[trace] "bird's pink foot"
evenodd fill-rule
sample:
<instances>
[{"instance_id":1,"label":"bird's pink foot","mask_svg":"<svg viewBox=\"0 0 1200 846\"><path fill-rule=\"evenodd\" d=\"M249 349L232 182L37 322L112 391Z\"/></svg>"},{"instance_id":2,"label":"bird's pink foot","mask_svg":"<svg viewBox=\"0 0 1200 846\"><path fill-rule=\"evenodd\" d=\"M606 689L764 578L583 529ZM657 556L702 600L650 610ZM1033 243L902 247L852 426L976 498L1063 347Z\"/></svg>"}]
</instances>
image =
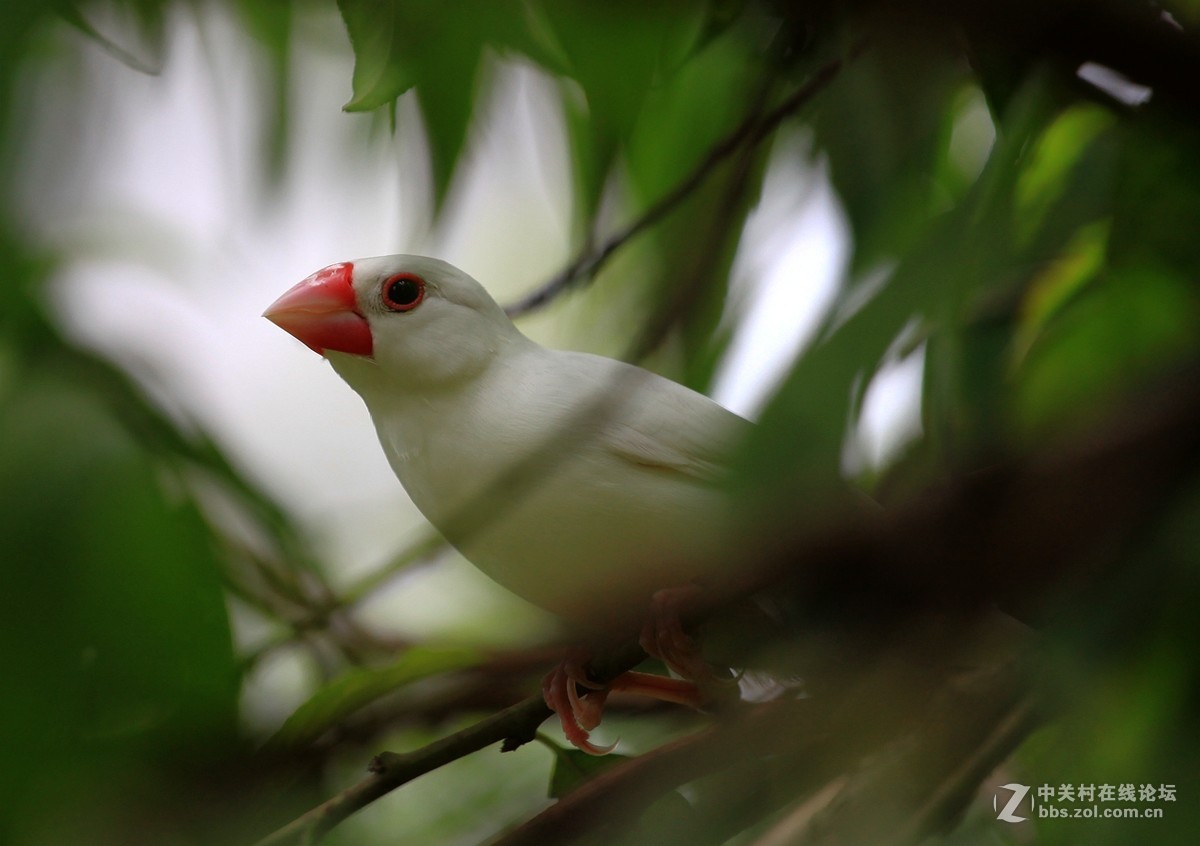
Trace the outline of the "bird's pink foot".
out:
<instances>
[{"instance_id":1,"label":"bird's pink foot","mask_svg":"<svg viewBox=\"0 0 1200 846\"><path fill-rule=\"evenodd\" d=\"M632 671L627 671L612 681L609 686L609 691L644 695L658 700L682 705L695 709L701 708L705 704L705 699L696 684L686 680L659 675Z\"/></svg>"},{"instance_id":2,"label":"bird's pink foot","mask_svg":"<svg viewBox=\"0 0 1200 846\"><path fill-rule=\"evenodd\" d=\"M658 590L651 598L651 613L640 634L639 643L647 654L661 660L676 674L702 688L723 682L702 655L696 640L684 630L682 619L683 612L696 603L704 591L694 584Z\"/></svg>"},{"instance_id":3,"label":"bird's pink foot","mask_svg":"<svg viewBox=\"0 0 1200 846\"><path fill-rule=\"evenodd\" d=\"M721 688L729 689L731 680L720 676L702 656L697 641L683 629L682 613L696 603L703 590L690 585L660 590L652 596L650 618L640 633L639 642L647 654L663 661L679 678L629 671L605 685L592 681L586 672L587 654L573 653L543 680L543 697L547 705L558 717L567 740L576 747L591 754L604 755L616 746L597 746L590 741L590 732L600 724L607 699L611 692L633 693L698 709L714 698Z\"/></svg>"},{"instance_id":4,"label":"bird's pink foot","mask_svg":"<svg viewBox=\"0 0 1200 846\"><path fill-rule=\"evenodd\" d=\"M568 657L554 670L545 677L542 684L543 697L546 704L558 717L566 739L575 747L592 755L604 755L611 751L616 745L598 746L591 742L589 733L600 724L605 703L611 687L599 684L588 678L583 657L576 654ZM587 691L583 694L578 693L580 686Z\"/></svg>"},{"instance_id":5,"label":"bird's pink foot","mask_svg":"<svg viewBox=\"0 0 1200 846\"><path fill-rule=\"evenodd\" d=\"M698 709L704 702L697 685L681 679L632 671L625 672L606 685L597 684L587 676L585 666L586 662L581 655L573 655L565 660L543 680L542 690L545 703L558 716L565 738L574 746L592 755L605 755L617 745L599 746L590 741L590 732L600 724L607 699L611 692L637 694Z\"/></svg>"}]
</instances>

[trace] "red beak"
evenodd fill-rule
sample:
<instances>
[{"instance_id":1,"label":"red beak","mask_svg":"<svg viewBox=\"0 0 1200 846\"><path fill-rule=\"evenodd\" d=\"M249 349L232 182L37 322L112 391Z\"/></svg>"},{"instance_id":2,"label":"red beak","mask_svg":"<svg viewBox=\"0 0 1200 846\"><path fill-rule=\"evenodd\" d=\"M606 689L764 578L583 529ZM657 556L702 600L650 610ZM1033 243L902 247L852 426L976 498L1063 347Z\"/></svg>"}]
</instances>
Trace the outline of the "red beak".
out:
<instances>
[{"instance_id":1,"label":"red beak","mask_svg":"<svg viewBox=\"0 0 1200 846\"><path fill-rule=\"evenodd\" d=\"M370 357L373 349L372 335L368 323L358 310L352 285L353 264L347 262L332 265L313 274L289 290L268 307L262 315L323 356L327 349Z\"/></svg>"}]
</instances>

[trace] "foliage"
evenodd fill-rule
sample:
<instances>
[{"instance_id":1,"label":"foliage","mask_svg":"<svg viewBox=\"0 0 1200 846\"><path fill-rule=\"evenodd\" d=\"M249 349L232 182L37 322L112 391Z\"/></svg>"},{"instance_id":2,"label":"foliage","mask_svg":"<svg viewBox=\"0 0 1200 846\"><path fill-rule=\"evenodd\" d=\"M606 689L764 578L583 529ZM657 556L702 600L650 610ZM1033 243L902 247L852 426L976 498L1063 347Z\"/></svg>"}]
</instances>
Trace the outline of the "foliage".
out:
<instances>
[{"instance_id":1,"label":"foliage","mask_svg":"<svg viewBox=\"0 0 1200 846\"><path fill-rule=\"evenodd\" d=\"M433 215L441 214L504 62L531 64L556 83L570 151L576 263L542 290L546 301L576 287L637 288L638 328L623 340L636 355L704 390L727 346L732 267L775 155L826 168L850 227L853 252L835 303L768 403L736 469L739 500L763 541L745 563L792 629L786 636L742 629L739 659L805 678L813 704L794 699L691 735L694 722L625 718L642 756L589 763L555 747L555 765L532 743L519 764L553 776L554 807L505 841L658 842L801 842L935 838L950 842L1190 842L1200 817L1196 778L1198 493L1196 359L1200 349L1200 128L1196 121L1200 12L1194 3L1087 2L946 4L532 0L338 0L337 9L355 59L346 110L401 115L396 102L415 97L427 141ZM62 335L48 292L71 252L27 237L20 192L8 189L0 225L7 270L0 292L0 673L9 681L0 704L0 842L243 842L264 835L358 780L371 756L398 732L431 740L531 696L552 660L537 650L513 654L382 639L358 613L383 577L341 591L300 524L236 464L196 419L159 404L129 372ZM164 37L183 3L125 0L105 5L8 0L0 11L0 180L14 188L28 144L21 97L68 26L103 44L115 60L153 71L171 60ZM989 804L995 784L1175 784L1164 819L997 822ZM236 0L237 21L258 43L273 84L261 164L265 185L286 179L296 20L320 4ZM854 458L855 435L875 377L905 356L923 355L922 434L881 467ZM1010 668L957 687L927 680L917 655L949 653L993 604L1034 626L1037 646ZM238 690L258 661L280 649L305 650L323 673L272 744L238 721ZM480 840L513 828L542 807L512 771L480 791L463 828L425 830L426 838ZM1151 90L1144 103L1085 81L1076 71L1090 61ZM852 489L872 495L887 516L868 532L846 527ZM256 651L234 638L231 610L265 624L273 636ZM393 824L380 815L330 835L384 841ZM131 21L120 37L95 21ZM782 132L800 133L805 145L775 143ZM430 543L397 561L436 556Z\"/></svg>"}]
</instances>

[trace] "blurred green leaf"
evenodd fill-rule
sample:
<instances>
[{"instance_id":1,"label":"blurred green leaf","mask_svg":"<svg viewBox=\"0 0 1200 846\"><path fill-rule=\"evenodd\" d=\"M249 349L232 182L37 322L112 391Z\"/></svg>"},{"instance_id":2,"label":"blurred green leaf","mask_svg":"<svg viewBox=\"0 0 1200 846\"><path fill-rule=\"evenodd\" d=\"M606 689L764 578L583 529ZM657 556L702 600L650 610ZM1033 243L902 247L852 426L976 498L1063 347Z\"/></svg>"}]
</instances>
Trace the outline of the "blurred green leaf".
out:
<instances>
[{"instance_id":1,"label":"blurred green leaf","mask_svg":"<svg viewBox=\"0 0 1200 846\"><path fill-rule=\"evenodd\" d=\"M670 0L652 0L635 4L628 1L600 4L566 0L541 0L542 17L570 62L570 74L580 85L585 93L591 118L599 130L624 140L630 137L648 92L657 84L664 57L684 54L699 35L698 22L703 10L701 3Z\"/></svg>"},{"instance_id":2,"label":"blurred green leaf","mask_svg":"<svg viewBox=\"0 0 1200 846\"><path fill-rule=\"evenodd\" d=\"M132 20L137 26L139 43L135 45L123 45L98 29L75 1L54 4L62 18L92 39L113 57L133 70L152 75L161 73L164 64L165 34L164 4L158 0L120 0L109 5L121 11L124 17Z\"/></svg>"},{"instance_id":3,"label":"blurred green leaf","mask_svg":"<svg viewBox=\"0 0 1200 846\"><path fill-rule=\"evenodd\" d=\"M397 1L371 2L364 0L339 0L338 4L355 54L355 62L352 80L353 96L343 108L349 111L367 111L391 102L415 85L415 75L405 58L403 40L400 33L400 15Z\"/></svg>"},{"instance_id":4,"label":"blurred green leaf","mask_svg":"<svg viewBox=\"0 0 1200 846\"><path fill-rule=\"evenodd\" d=\"M615 163L618 149L618 139L616 133L601 126L593 120L588 108L585 96L574 82L567 80L562 83L564 116L570 150L575 202L575 229L588 233L599 210L609 176Z\"/></svg>"},{"instance_id":5,"label":"blurred green leaf","mask_svg":"<svg viewBox=\"0 0 1200 846\"><path fill-rule=\"evenodd\" d=\"M963 77L950 52L928 42L913 43L897 32L885 41L872 43L870 49L844 68L830 95L821 99L814 124L819 150L828 158L832 180L851 224L854 247L852 266L856 272L868 272L879 262L910 248L922 235L931 215L936 211L934 185L930 176L948 138L944 116L951 107Z\"/></svg>"},{"instance_id":6,"label":"blurred green leaf","mask_svg":"<svg viewBox=\"0 0 1200 846\"><path fill-rule=\"evenodd\" d=\"M746 63L744 46L737 34L710 43L701 51L658 75L657 83L645 93L645 102L629 135L628 144L629 169L641 201L648 204L658 199L684 178L706 156L713 145L748 116L747 111L754 106L753 86L758 78L757 68Z\"/></svg>"},{"instance_id":7,"label":"blurred green leaf","mask_svg":"<svg viewBox=\"0 0 1200 846\"><path fill-rule=\"evenodd\" d=\"M548 789L548 797L552 799L560 799L595 776L618 764L631 760L629 756L611 753L604 755L592 755L577 749L567 749L554 742L544 735L539 733L537 739L554 753L555 758Z\"/></svg>"},{"instance_id":8,"label":"blurred green leaf","mask_svg":"<svg viewBox=\"0 0 1200 846\"><path fill-rule=\"evenodd\" d=\"M381 697L407 685L435 675L464 669L479 663L483 659L479 651L465 648L443 648L422 646L410 648L394 663L381 668L351 668L321 688L295 711L272 738L271 745L294 746L312 741L344 718Z\"/></svg>"},{"instance_id":9,"label":"blurred green leaf","mask_svg":"<svg viewBox=\"0 0 1200 846\"><path fill-rule=\"evenodd\" d=\"M526 21L516 0L465 0L457 4L452 16L438 0L338 0L355 55L352 98L343 108L350 112L367 111L394 103L397 97L415 87L429 142L436 208L440 208L448 190L457 160L464 147L480 85L485 45L504 46L515 42L527 47L531 42L525 31Z\"/></svg>"},{"instance_id":10,"label":"blurred green leaf","mask_svg":"<svg viewBox=\"0 0 1200 846\"><path fill-rule=\"evenodd\" d=\"M582 222L589 223L595 216L617 152L628 147L648 94L660 85L664 74L673 73L700 37L704 9L702 3L661 0L637 4L625 2L599 4L568 0L543 0L536 4L538 29L543 40L554 45L554 54L563 58L551 66L579 85L564 84L564 104L578 196L577 209Z\"/></svg>"},{"instance_id":11,"label":"blurred green leaf","mask_svg":"<svg viewBox=\"0 0 1200 846\"><path fill-rule=\"evenodd\" d=\"M1131 389L1169 365L1195 354L1200 331L1200 302L1193 282L1152 267L1111 268L1102 279L1091 285L1045 329L1016 374L1015 422L1021 432L1036 433L1056 422L1070 421L1077 425L1094 417L1125 390Z\"/></svg>"},{"instance_id":12,"label":"blurred green leaf","mask_svg":"<svg viewBox=\"0 0 1200 846\"><path fill-rule=\"evenodd\" d=\"M1051 124L1041 136L1027 166L1021 174L1016 186L1018 205L1019 232L1024 243L1029 243L1042 227L1051 209L1067 194L1069 176L1079 164L1083 153L1113 122L1111 117L1104 109L1094 106L1080 106L1067 111ZM1088 177L1093 180L1096 174L1089 172Z\"/></svg>"},{"instance_id":13,"label":"blurred green leaf","mask_svg":"<svg viewBox=\"0 0 1200 846\"><path fill-rule=\"evenodd\" d=\"M960 249L961 237L951 225L936 229L893 270L882 270L844 291L813 346L802 353L763 412L744 450L737 485L752 513L762 516L788 513L791 525L818 525L846 506L849 491L844 482L843 445L859 413L863 393L890 348L912 325L923 331L935 331L956 297L957 272L943 263L947 249Z\"/></svg>"},{"instance_id":14,"label":"blurred green leaf","mask_svg":"<svg viewBox=\"0 0 1200 846\"><path fill-rule=\"evenodd\" d=\"M1131 264L1144 263L1165 264L1182 275L1191 276L1200 262L1200 244L1188 222L1200 219L1200 161L1191 152L1200 147L1200 127L1193 122L1162 120L1122 124L1113 134L1119 147L1119 167L1113 180L1112 225L1110 252L1114 261Z\"/></svg>"},{"instance_id":15,"label":"blurred green leaf","mask_svg":"<svg viewBox=\"0 0 1200 846\"><path fill-rule=\"evenodd\" d=\"M65 362L51 359L25 371L20 382L8 388L0 415L0 533L5 553L5 589L0 592L0 673L16 682L0 701L0 724L21 729L7 734L0 785L9 799L0 819L12 812L34 819L59 800L51 784L66 759L80 775L93 766L115 771L142 758L204 759L214 742L228 742L234 734L239 683L214 538L171 470L147 456L95 386L81 384Z\"/></svg>"},{"instance_id":16,"label":"blurred green leaf","mask_svg":"<svg viewBox=\"0 0 1200 846\"><path fill-rule=\"evenodd\" d=\"M910 466L929 465L909 481L916 483L923 473L951 472L998 447L1006 437L1005 420L1012 332L1018 318L1018 305L1031 271L1032 259L1018 246L1017 228L1019 217L1014 187L1026 161L1026 153L1054 118L1053 88L1045 77L1035 74L1009 95L1007 110L996 129L995 140L981 172L959 201L938 218L927 239L902 260L901 267L911 265L928 287L941 289L928 300L923 407L924 438L915 448L920 459Z\"/></svg>"},{"instance_id":17,"label":"blurred green leaf","mask_svg":"<svg viewBox=\"0 0 1200 846\"><path fill-rule=\"evenodd\" d=\"M685 825L696 826L696 813L688 799L677 790L667 792L652 803L641 816L630 840L635 843L667 843L678 838L680 831L687 831ZM699 844L703 839L690 837L686 842ZM714 840L720 835L714 832Z\"/></svg>"},{"instance_id":18,"label":"blurred green leaf","mask_svg":"<svg viewBox=\"0 0 1200 846\"><path fill-rule=\"evenodd\" d=\"M1200 620L1195 607L1196 562L1200 553L1195 527L1200 519L1200 491L1192 481L1173 504L1155 518L1148 534L1122 565L1063 601L1047 629L1046 648L1051 652L1040 686L1048 702L1068 715L1030 737L1010 767L1026 783L1176 785L1177 797L1174 802L1131 803L1136 806L1164 808L1163 818L1155 820L1108 818L1099 827L1094 819L1064 819L1039 829L1038 840L1052 846L1065 846L1082 841L1113 846L1137 841L1152 823L1158 842L1187 843L1200 819L1200 808L1182 797L1195 786L1194 768L1196 692L1200 678L1189 647L1200 635ZM1096 613L1096 609L1122 607L1122 614ZM1183 590L1163 590L1166 584L1189 586Z\"/></svg>"},{"instance_id":19,"label":"blurred green leaf","mask_svg":"<svg viewBox=\"0 0 1200 846\"><path fill-rule=\"evenodd\" d=\"M1030 282L1025 298L1022 318L1014 340L1014 353L1018 358L1026 352L1038 334L1059 311L1092 280L1100 274L1104 266L1110 226L1109 221L1101 221L1081 228L1066 246L1062 255L1042 268Z\"/></svg>"},{"instance_id":20,"label":"blurred green leaf","mask_svg":"<svg viewBox=\"0 0 1200 846\"><path fill-rule=\"evenodd\" d=\"M247 30L266 48L270 71L266 79L262 81L267 93L264 98L269 108L264 120L262 142L265 177L268 185L277 185L282 181L291 129L292 100L287 82L294 33L292 28L294 11L290 0L240 0L236 7Z\"/></svg>"}]
</instances>

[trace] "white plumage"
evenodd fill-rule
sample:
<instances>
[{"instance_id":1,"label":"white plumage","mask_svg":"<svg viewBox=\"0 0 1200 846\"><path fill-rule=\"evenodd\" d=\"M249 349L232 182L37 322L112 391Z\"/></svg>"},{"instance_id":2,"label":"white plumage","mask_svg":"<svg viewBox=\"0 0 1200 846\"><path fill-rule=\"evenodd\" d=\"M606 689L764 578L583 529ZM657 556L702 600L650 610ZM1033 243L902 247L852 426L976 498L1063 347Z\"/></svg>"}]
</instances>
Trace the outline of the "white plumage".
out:
<instances>
[{"instance_id":1,"label":"white plumage","mask_svg":"<svg viewBox=\"0 0 1200 846\"><path fill-rule=\"evenodd\" d=\"M353 307L344 291L340 313L323 288L324 306L312 305L318 273L281 297L266 315L328 357L333 367L364 399L391 467L419 509L473 564L511 591L568 619L598 625L644 614L651 592L711 576L730 564L732 520L721 482L732 450L750 424L702 395L638 367L600 356L546 349L522 335L479 283L450 264L427 257L399 255L358 260L322 271L327 279L340 273L352 289ZM313 335L312 322L344 320L348 308L369 326L368 356L361 341L340 344L355 352L339 351L338 334ZM395 289L406 300L419 282L423 290L414 304L393 302L388 293L396 279L405 287Z\"/></svg>"}]
</instances>

